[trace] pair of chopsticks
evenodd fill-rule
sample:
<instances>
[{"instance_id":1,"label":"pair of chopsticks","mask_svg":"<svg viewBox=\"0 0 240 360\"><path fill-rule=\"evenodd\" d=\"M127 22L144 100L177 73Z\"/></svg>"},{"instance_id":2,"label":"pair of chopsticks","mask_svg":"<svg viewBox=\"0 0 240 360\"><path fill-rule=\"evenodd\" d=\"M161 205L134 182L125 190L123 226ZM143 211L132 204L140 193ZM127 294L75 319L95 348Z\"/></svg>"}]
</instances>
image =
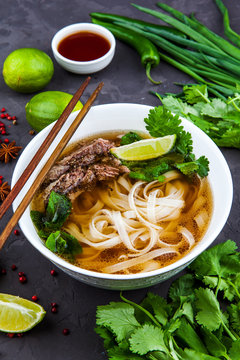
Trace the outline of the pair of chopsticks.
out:
<instances>
[{"instance_id":1,"label":"pair of chopsticks","mask_svg":"<svg viewBox=\"0 0 240 360\"><path fill-rule=\"evenodd\" d=\"M103 82L101 82L93 92L74 120L45 164L37 176L33 183L24 197L10 220L0 236L0 250L16 225L25 210L30 203L35 193L40 186L48 172L51 168L84 118L88 112L103 86ZM89 76L76 92L69 103L56 123L22 174L0 207L0 220L19 193L46 152L58 133L77 103L87 86L91 78Z\"/></svg>"}]
</instances>

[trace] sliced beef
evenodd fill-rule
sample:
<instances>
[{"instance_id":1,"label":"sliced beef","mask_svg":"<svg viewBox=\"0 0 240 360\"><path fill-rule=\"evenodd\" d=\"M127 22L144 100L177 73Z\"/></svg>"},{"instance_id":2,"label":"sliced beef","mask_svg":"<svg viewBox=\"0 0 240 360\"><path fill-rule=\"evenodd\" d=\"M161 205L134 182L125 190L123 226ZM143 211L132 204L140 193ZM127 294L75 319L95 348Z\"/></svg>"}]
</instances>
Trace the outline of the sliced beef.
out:
<instances>
[{"instance_id":1,"label":"sliced beef","mask_svg":"<svg viewBox=\"0 0 240 360\"><path fill-rule=\"evenodd\" d=\"M125 167L122 166L116 167L111 166L100 163L98 164L92 165L91 168L94 172L98 181L105 181L110 180L116 178L121 174L127 172L129 172L129 170L125 171Z\"/></svg>"},{"instance_id":2,"label":"sliced beef","mask_svg":"<svg viewBox=\"0 0 240 360\"><path fill-rule=\"evenodd\" d=\"M65 157L56 163L49 172L44 182L46 184L59 178L63 174L70 170L69 169L77 167L80 165L89 165L94 163L98 161L102 156L107 155L110 149L116 145L112 142L101 138L94 140L79 148L69 155Z\"/></svg>"},{"instance_id":3,"label":"sliced beef","mask_svg":"<svg viewBox=\"0 0 240 360\"><path fill-rule=\"evenodd\" d=\"M97 182L111 180L116 178L121 174L128 173L129 169L121 164L120 160L112 156L109 152L110 148L114 147L114 143L110 141L99 138L87 144L76 150L59 161L50 171L44 182L44 188L43 196L45 200L47 200L52 190L67 195L72 200L82 192L93 190Z\"/></svg>"}]
</instances>

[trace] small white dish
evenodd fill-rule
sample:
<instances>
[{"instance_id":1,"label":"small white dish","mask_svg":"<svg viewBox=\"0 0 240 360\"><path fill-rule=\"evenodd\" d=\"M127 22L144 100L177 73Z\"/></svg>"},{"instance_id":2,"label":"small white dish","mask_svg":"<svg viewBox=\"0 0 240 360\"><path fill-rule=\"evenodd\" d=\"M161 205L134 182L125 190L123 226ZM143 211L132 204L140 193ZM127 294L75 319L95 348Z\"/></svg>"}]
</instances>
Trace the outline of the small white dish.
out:
<instances>
[{"instance_id":1,"label":"small white dish","mask_svg":"<svg viewBox=\"0 0 240 360\"><path fill-rule=\"evenodd\" d=\"M113 58L115 52L116 42L114 37L112 33L104 27L96 24L88 23L77 23L65 27L58 31L53 38L51 44L53 54L56 60L64 69L74 73L81 74L89 74L97 72L103 69L110 64ZM110 49L106 54L101 57L94 60L86 61L77 61L71 60L61 55L58 50L59 43L68 36L81 31L85 31L95 33L100 35L104 37L108 41L110 45Z\"/></svg>"},{"instance_id":2,"label":"small white dish","mask_svg":"<svg viewBox=\"0 0 240 360\"><path fill-rule=\"evenodd\" d=\"M210 224L205 234L199 243L188 253L184 257L172 264L160 269L143 273L124 275L99 273L83 269L68 262L58 256L47 248L44 243L39 237L30 217L30 207L28 207L20 219L19 224L24 234L29 241L39 252L64 271L71 276L87 284L107 289L128 290L142 288L152 286L165 280L175 275L183 269L208 247L212 244L222 229L226 222L231 208L233 192L232 180L229 168L220 150L208 136L191 122L182 118L182 124L185 130L191 133L193 141L193 150L197 158L204 155L209 159L210 165L210 171L208 177L212 189L213 199L213 212ZM152 107L138 104L125 104L109 104L94 106L92 107L82 123L71 138L70 143L75 142L80 139L106 131L127 130L146 131L145 126L144 119ZM15 167L12 179L12 188L24 170L50 131L54 124L51 124L36 135L23 151ZM72 113L23 188L13 204L14 212L26 193L39 172L62 137L76 116L76 113Z\"/></svg>"}]
</instances>

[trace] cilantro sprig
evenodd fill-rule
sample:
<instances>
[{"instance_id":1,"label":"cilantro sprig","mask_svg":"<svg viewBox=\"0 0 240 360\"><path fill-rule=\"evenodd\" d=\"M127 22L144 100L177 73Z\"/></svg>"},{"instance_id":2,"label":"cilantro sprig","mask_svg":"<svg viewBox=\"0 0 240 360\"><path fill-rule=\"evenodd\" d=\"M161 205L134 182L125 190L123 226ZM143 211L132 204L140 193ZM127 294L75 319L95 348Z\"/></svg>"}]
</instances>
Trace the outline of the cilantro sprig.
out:
<instances>
[{"instance_id":1,"label":"cilantro sprig","mask_svg":"<svg viewBox=\"0 0 240 360\"><path fill-rule=\"evenodd\" d=\"M191 177L196 173L201 177L207 176L209 171L209 162L205 155L196 160L193 150L191 133L185 131L182 125L178 115L173 115L171 111L165 106L160 106L150 110L148 117L144 119L146 124L146 128L152 137L161 137L176 134L176 142L174 147L171 152L156 159L145 161L124 161L123 163L131 170L130 175L131 178L147 181L157 180L162 181L164 180L163 174L170 170L177 169L185 175ZM130 132L124 135L122 144L139 141L135 133Z\"/></svg>"},{"instance_id":2,"label":"cilantro sprig","mask_svg":"<svg viewBox=\"0 0 240 360\"><path fill-rule=\"evenodd\" d=\"M108 305L98 306L96 317L96 331L104 340L104 346L107 352L109 360L221 360L239 360L240 348L240 282L239 278L240 256L235 243L228 239L226 242L215 246L201 254L188 268L190 272L176 279L170 287L167 300L156 294L149 292L144 300L139 304L133 302L120 295L122 302L113 302ZM228 302L228 306L220 304L223 295Z\"/></svg>"},{"instance_id":3,"label":"cilantro sprig","mask_svg":"<svg viewBox=\"0 0 240 360\"><path fill-rule=\"evenodd\" d=\"M176 114L183 116L192 122L206 133L218 146L225 147L231 147L240 149L240 94L237 93L225 100L223 99L209 97L207 85L192 85L192 86L183 86L183 94L182 98L171 95L162 97L158 96L166 109L172 111Z\"/></svg>"}]
</instances>

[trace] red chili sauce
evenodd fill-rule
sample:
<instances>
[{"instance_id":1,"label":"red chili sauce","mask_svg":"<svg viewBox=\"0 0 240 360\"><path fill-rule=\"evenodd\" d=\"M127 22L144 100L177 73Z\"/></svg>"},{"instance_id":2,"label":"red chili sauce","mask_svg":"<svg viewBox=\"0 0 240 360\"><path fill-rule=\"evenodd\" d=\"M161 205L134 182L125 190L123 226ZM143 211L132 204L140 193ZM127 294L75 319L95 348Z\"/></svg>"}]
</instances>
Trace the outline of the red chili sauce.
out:
<instances>
[{"instance_id":1,"label":"red chili sauce","mask_svg":"<svg viewBox=\"0 0 240 360\"><path fill-rule=\"evenodd\" d=\"M63 56L71 60L78 61L88 61L95 60L101 57L107 53L110 48L110 44L108 40L102 36L96 33L87 31L81 31L72 34L66 37L59 43L58 48L58 52Z\"/></svg>"}]
</instances>

